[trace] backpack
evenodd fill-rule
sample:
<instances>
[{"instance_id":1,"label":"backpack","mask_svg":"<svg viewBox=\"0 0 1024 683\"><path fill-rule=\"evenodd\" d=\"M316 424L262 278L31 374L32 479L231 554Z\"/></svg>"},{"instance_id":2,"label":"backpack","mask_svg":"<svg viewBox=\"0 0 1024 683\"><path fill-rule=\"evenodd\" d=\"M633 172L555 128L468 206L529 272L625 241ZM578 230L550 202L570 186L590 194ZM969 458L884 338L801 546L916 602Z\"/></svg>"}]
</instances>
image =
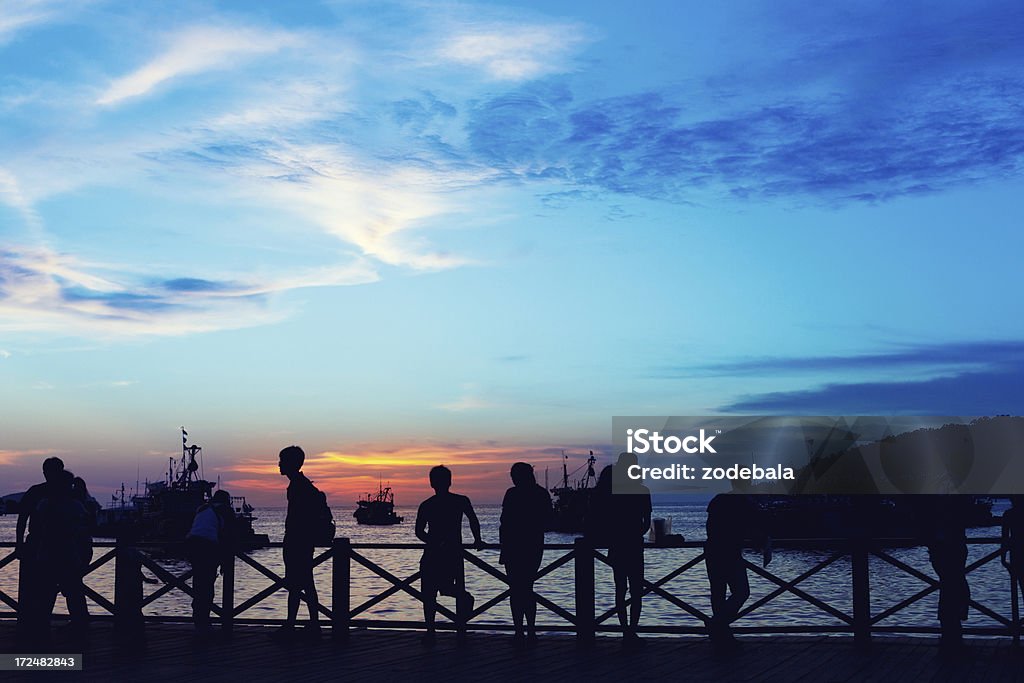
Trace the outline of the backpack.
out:
<instances>
[{"instance_id":1,"label":"backpack","mask_svg":"<svg viewBox=\"0 0 1024 683\"><path fill-rule=\"evenodd\" d=\"M332 512L327 502L326 495L314 486L312 486L316 499L315 506L316 510L313 521L312 534L315 545L324 546L331 546L335 537L336 528Z\"/></svg>"}]
</instances>

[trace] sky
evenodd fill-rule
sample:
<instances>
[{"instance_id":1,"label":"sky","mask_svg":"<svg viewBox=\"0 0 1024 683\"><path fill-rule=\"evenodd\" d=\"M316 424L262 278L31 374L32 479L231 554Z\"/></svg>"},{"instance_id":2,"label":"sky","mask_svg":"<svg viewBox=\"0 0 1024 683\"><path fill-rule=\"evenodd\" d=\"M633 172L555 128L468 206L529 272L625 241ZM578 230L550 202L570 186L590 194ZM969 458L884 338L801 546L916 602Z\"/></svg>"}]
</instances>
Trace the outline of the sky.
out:
<instances>
[{"instance_id":1,"label":"sky","mask_svg":"<svg viewBox=\"0 0 1024 683\"><path fill-rule=\"evenodd\" d=\"M591 448L608 462L613 415L984 415L1024 413L1023 234L1019 228L1024 150L1024 7L1018 2L594 2L105 2L101 0L5 0L0 6L0 495L39 481L41 459L58 454L102 502L122 482L161 478L184 425L203 450L206 474L261 505L284 504L275 454L293 442L307 450L306 472L340 505L387 479L404 505L427 495L426 471L440 461L453 467L456 489L484 502L499 502L516 459L556 472L563 450L577 467Z\"/></svg>"}]
</instances>

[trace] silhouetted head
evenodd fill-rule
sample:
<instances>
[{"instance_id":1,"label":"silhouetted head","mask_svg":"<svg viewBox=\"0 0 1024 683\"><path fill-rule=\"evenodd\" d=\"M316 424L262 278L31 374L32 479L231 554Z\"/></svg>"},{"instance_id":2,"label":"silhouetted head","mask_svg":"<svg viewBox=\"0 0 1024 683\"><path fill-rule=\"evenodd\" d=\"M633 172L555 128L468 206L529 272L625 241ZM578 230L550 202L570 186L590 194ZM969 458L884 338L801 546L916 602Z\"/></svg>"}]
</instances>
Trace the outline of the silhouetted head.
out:
<instances>
[{"instance_id":1,"label":"silhouetted head","mask_svg":"<svg viewBox=\"0 0 1024 683\"><path fill-rule=\"evenodd\" d=\"M431 486L437 493L449 491L452 481L452 473L448 468L442 465L439 465L432 468L429 473L429 480Z\"/></svg>"},{"instance_id":2,"label":"silhouetted head","mask_svg":"<svg viewBox=\"0 0 1024 683\"><path fill-rule=\"evenodd\" d=\"M45 480L50 483L54 483L64 470L64 463L59 457L51 457L43 460L42 468Z\"/></svg>"},{"instance_id":3,"label":"silhouetted head","mask_svg":"<svg viewBox=\"0 0 1024 683\"><path fill-rule=\"evenodd\" d=\"M72 472L63 470L56 475L54 480L51 484L55 493L61 496L71 496L73 489L73 483L75 478Z\"/></svg>"},{"instance_id":4,"label":"silhouetted head","mask_svg":"<svg viewBox=\"0 0 1024 683\"><path fill-rule=\"evenodd\" d=\"M75 495L83 500L87 500L90 496L85 481L80 477L74 476L72 484L72 489Z\"/></svg>"},{"instance_id":5,"label":"silhouetted head","mask_svg":"<svg viewBox=\"0 0 1024 683\"><path fill-rule=\"evenodd\" d=\"M511 467L510 476L515 486L528 486L537 484L533 468L530 464L523 462L517 462Z\"/></svg>"},{"instance_id":6,"label":"silhouetted head","mask_svg":"<svg viewBox=\"0 0 1024 683\"><path fill-rule=\"evenodd\" d=\"M280 451L279 458L279 468L280 474L285 475L297 473L301 468L304 462L305 455L303 450L299 446L291 445Z\"/></svg>"},{"instance_id":7,"label":"silhouetted head","mask_svg":"<svg viewBox=\"0 0 1024 683\"><path fill-rule=\"evenodd\" d=\"M639 463L636 454L629 452L621 452L614 467L614 483L615 489L619 490L633 486L637 483L629 478L628 473L629 468Z\"/></svg>"},{"instance_id":8,"label":"silhouetted head","mask_svg":"<svg viewBox=\"0 0 1024 683\"><path fill-rule=\"evenodd\" d=\"M230 494L226 491L222 489L214 493L211 499L211 504L216 505L227 506L231 505Z\"/></svg>"},{"instance_id":9,"label":"silhouetted head","mask_svg":"<svg viewBox=\"0 0 1024 683\"><path fill-rule=\"evenodd\" d=\"M595 489L605 493L611 493L612 489L612 485L614 468L612 465L608 465L603 468L599 474Z\"/></svg>"}]
</instances>

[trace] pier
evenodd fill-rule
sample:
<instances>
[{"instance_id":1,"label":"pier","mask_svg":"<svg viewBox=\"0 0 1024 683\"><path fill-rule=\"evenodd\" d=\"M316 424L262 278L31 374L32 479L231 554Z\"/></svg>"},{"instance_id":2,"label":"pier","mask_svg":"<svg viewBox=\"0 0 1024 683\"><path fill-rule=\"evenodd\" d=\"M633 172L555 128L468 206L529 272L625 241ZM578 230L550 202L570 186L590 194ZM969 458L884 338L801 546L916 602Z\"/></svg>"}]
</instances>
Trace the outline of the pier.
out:
<instances>
[{"instance_id":1,"label":"pier","mask_svg":"<svg viewBox=\"0 0 1024 683\"><path fill-rule=\"evenodd\" d=\"M347 681L382 678L391 682L467 680L550 681L648 680L725 681L888 681L952 680L1007 681L1018 679L1024 666L1024 656L1005 639L972 639L969 655L952 661L941 657L935 638L891 637L877 638L868 652L861 651L848 636L753 636L745 638L741 652L728 657L715 656L705 638L690 636L647 639L644 648L627 652L616 638L598 637L589 647L580 647L572 636L545 635L532 650L515 649L506 634L471 633L465 647L456 645L454 634L440 634L435 649L423 649L415 632L396 630L355 630L343 644L327 637L315 642L278 643L267 635L271 627L237 626L231 639L198 644L192 637L189 624L148 624L145 646L120 647L110 621L95 626L82 672L55 674L63 678L92 681L147 681L167 680L212 681ZM3 673L4 681L39 681L40 673ZM14 623L0 623L0 643L10 642ZM71 652L55 643L56 651Z\"/></svg>"},{"instance_id":2,"label":"pier","mask_svg":"<svg viewBox=\"0 0 1024 683\"><path fill-rule=\"evenodd\" d=\"M595 595L595 569L608 561L604 551L579 538L574 544L551 544L542 575L571 566L573 604L557 604L538 590L540 643L528 649L513 646L510 625L478 618L509 597L502 566L491 564L497 545L463 551L466 562L496 579L496 593L477 596L477 606L467 622L469 641L460 647L454 634L456 614L439 605L441 631L436 648L424 648L419 641L420 620L369 618L368 610L399 592L419 600L418 570L401 577L374 562L365 551L418 550L419 544L351 543L342 537L318 553L316 573L330 575L330 594L318 608L325 628L322 639L278 641L268 637L281 620L252 617L252 608L282 588L282 577L242 552L233 561L250 566L265 578L266 586L250 595L237 595L232 564L225 568L221 601L213 609L221 627L217 635L201 642L193 638L188 616L144 616L141 609L172 590L191 594L191 572L174 575L149 556L158 544L98 543L89 572L114 562L114 595L103 595L86 585L93 613L90 641L85 653L85 679L148 680L165 672L198 680L224 680L228 675L246 680L281 680L283 676L323 680L385 674L396 681L447 678L526 680L542 677L571 680L678 676L682 670L689 679L762 680L892 680L898 677L930 678L955 674L956 679L1012 680L1024 662L1019 645L1021 625L1016 587L1008 577L998 605L971 600L971 610L989 617L992 626L967 627L968 653L953 660L939 656L937 624L893 623L902 611L938 590L938 580L892 555L892 549L909 545L910 540L803 539L777 542L778 548L816 549L821 557L796 576L781 577L755 563L747 563L748 571L771 583L775 589L746 603L733 627L744 643L739 654L717 657L706 639L707 613L667 586L684 572L703 572L703 544L697 541L670 548L651 546L648 552L677 553L678 563L666 575L645 580L645 598L665 600L687 616L692 624L640 622L646 644L638 650L623 650L612 610L601 610ZM756 612L770 612L781 595L793 596L830 618L831 624L744 625L744 617ZM849 606L833 604L804 590L807 579L837 564L848 574ZM921 585L911 596L881 608L872 604L871 589L881 567ZM0 600L8 609L0 613L0 651L12 652L18 596L0 591ZM353 568L358 566L387 582L388 587L356 604L352 594ZM1000 559L998 538L973 538L968 543L983 546L981 556L967 565L968 574ZM11 543L0 544L0 570L17 561ZM46 651L79 652L59 634ZM142 566L159 579L159 587L142 585Z\"/></svg>"}]
</instances>

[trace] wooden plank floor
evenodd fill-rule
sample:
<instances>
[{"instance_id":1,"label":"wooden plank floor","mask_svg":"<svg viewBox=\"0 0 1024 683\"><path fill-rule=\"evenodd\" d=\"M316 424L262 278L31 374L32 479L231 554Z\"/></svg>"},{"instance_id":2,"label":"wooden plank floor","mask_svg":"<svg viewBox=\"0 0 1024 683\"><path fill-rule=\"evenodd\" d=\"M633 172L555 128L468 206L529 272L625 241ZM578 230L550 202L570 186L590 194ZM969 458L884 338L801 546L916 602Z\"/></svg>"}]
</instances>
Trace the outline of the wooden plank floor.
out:
<instances>
[{"instance_id":1,"label":"wooden plank floor","mask_svg":"<svg viewBox=\"0 0 1024 683\"><path fill-rule=\"evenodd\" d=\"M128 648L116 644L110 622L95 624L82 673L0 673L0 680L37 681L54 676L64 679L110 681L184 680L253 683L259 681L317 681L360 680L388 683L458 680L557 681L645 680L722 681L958 681L1024 681L1024 648L1014 649L1007 639L972 639L968 655L953 661L940 657L936 639L875 637L870 653L857 653L850 637L746 637L740 653L727 657L716 656L704 638L647 638L644 648L626 652L616 638L599 638L591 648L580 648L571 636L544 636L535 648L524 651L514 648L508 635L474 633L465 646L458 646L453 635L442 632L434 649L422 648L418 633L405 631L354 631L346 645L339 644L326 637L319 641L281 643L269 637L270 627L239 626L232 641L195 642L188 625L147 624L145 645ZM0 623L0 652L14 652L13 623ZM80 651L67 647L58 636L50 652Z\"/></svg>"}]
</instances>

